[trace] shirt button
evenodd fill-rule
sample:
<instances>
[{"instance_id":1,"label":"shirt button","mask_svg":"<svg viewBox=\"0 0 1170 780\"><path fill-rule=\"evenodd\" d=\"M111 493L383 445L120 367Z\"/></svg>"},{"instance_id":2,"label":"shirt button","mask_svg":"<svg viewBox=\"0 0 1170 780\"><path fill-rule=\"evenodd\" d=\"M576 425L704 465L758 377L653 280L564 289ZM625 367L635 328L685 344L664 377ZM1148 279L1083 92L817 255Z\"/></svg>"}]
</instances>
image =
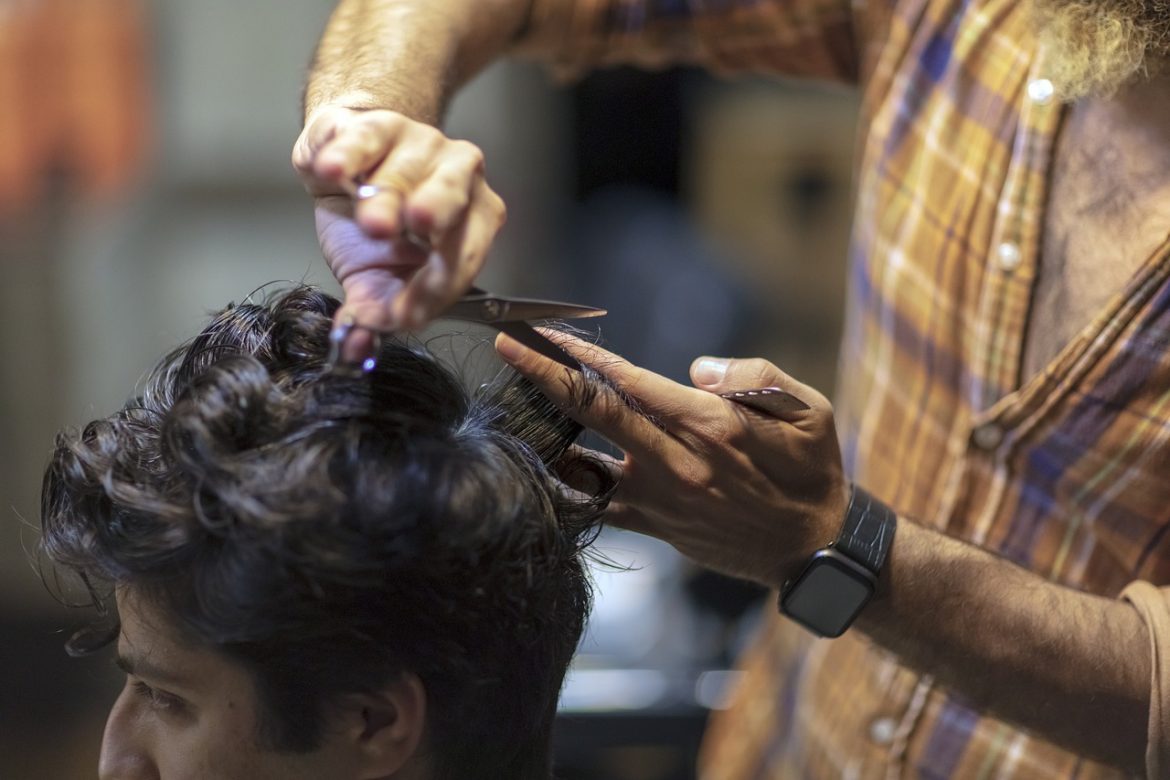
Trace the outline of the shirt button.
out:
<instances>
[{"instance_id":1,"label":"shirt button","mask_svg":"<svg viewBox=\"0 0 1170 780\"><path fill-rule=\"evenodd\" d=\"M1048 79L1042 79L1032 80L1027 87L1027 92L1030 99L1036 104L1042 106L1049 105L1054 99L1056 90L1054 84Z\"/></svg>"},{"instance_id":2,"label":"shirt button","mask_svg":"<svg viewBox=\"0 0 1170 780\"><path fill-rule=\"evenodd\" d=\"M1013 271L1019 267L1022 259L1022 252L1017 244L1006 242L999 245L997 252L1000 267L1005 271Z\"/></svg>"},{"instance_id":3,"label":"shirt button","mask_svg":"<svg viewBox=\"0 0 1170 780\"><path fill-rule=\"evenodd\" d=\"M988 423L975 429L973 433L973 438L975 445L981 449L990 451L998 447L1002 442L1004 438L1004 431L1000 426L994 423Z\"/></svg>"},{"instance_id":4,"label":"shirt button","mask_svg":"<svg viewBox=\"0 0 1170 780\"><path fill-rule=\"evenodd\" d=\"M870 723L869 734L871 739L875 744L882 745L888 745L892 743L894 739L897 727L896 721L890 717L879 717Z\"/></svg>"}]
</instances>

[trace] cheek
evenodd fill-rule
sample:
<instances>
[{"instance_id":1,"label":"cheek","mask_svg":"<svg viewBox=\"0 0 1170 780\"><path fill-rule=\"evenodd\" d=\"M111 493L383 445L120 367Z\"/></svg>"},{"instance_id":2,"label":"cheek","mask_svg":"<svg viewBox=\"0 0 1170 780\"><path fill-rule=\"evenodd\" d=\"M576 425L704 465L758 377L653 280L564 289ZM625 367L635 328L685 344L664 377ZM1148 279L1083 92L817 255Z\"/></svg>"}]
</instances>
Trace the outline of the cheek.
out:
<instances>
[{"instance_id":1,"label":"cheek","mask_svg":"<svg viewBox=\"0 0 1170 780\"><path fill-rule=\"evenodd\" d=\"M256 724L249 709L234 700L228 700L215 712L206 714L200 719L201 724L200 751L207 761L206 776L231 780L269 780L265 770L267 752L258 745Z\"/></svg>"},{"instance_id":2,"label":"cheek","mask_svg":"<svg viewBox=\"0 0 1170 780\"><path fill-rule=\"evenodd\" d=\"M214 712L206 713L203 719L211 723L201 740L202 751L207 760L201 776L218 780L332 780L346 776L346 757L328 747L309 753L284 753L276 752L259 743L260 723L255 704L243 696L233 696L224 701Z\"/></svg>"}]
</instances>

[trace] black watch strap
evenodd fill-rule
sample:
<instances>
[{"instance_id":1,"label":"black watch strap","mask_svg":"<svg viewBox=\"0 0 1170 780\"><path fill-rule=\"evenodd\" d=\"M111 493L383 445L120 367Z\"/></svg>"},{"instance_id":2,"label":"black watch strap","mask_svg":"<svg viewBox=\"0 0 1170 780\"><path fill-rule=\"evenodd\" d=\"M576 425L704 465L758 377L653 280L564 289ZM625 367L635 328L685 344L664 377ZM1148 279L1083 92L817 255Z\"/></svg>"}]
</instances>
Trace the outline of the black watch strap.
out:
<instances>
[{"instance_id":1,"label":"black watch strap","mask_svg":"<svg viewBox=\"0 0 1170 780\"><path fill-rule=\"evenodd\" d=\"M840 536L833 547L864 566L876 576L882 569L893 541L896 527L896 514L887 506L873 497L860 487L854 486Z\"/></svg>"}]
</instances>

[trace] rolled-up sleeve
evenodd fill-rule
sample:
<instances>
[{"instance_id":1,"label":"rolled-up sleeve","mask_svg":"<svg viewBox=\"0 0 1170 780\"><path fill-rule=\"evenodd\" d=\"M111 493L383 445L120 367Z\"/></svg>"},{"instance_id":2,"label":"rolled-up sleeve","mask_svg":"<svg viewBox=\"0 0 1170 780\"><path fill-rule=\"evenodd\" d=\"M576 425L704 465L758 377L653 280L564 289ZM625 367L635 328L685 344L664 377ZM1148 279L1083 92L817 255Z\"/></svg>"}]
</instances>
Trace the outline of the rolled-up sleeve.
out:
<instances>
[{"instance_id":1,"label":"rolled-up sleeve","mask_svg":"<svg viewBox=\"0 0 1170 780\"><path fill-rule=\"evenodd\" d=\"M719 73L761 73L853 83L859 79L859 52L871 30L864 29L875 14L867 7L882 0L533 0L528 35L518 50L533 53L550 62L558 76L573 77L595 67L617 64L657 67L675 64L697 64Z\"/></svg>"},{"instance_id":2,"label":"rolled-up sleeve","mask_svg":"<svg viewBox=\"0 0 1170 780\"><path fill-rule=\"evenodd\" d=\"M1121 595L1136 608L1148 630L1151 655L1151 688L1146 757L1146 777L1159 779L1170 778L1170 589L1157 587L1147 582L1139 581L1130 584Z\"/></svg>"}]
</instances>

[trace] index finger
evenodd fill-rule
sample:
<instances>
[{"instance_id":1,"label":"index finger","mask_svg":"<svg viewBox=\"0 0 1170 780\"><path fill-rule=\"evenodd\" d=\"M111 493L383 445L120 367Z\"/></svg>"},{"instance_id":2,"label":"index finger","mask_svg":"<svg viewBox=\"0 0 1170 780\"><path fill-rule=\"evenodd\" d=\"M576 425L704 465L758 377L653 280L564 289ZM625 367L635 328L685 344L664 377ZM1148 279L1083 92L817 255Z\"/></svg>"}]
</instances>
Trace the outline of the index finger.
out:
<instances>
[{"instance_id":1,"label":"index finger","mask_svg":"<svg viewBox=\"0 0 1170 780\"><path fill-rule=\"evenodd\" d=\"M627 453L637 458L661 459L674 442L668 434L653 424L649 418L635 410L612 388L601 381L588 379L584 372L569 369L519 343L502 332L496 339L495 346L502 358L533 383L566 414L584 426L595 431Z\"/></svg>"},{"instance_id":2,"label":"index finger","mask_svg":"<svg viewBox=\"0 0 1170 780\"><path fill-rule=\"evenodd\" d=\"M591 370L601 374L605 381L592 380L580 372L570 370L503 335L497 337L496 346L502 357L530 380L571 417L634 456L649 456L660 459L669 455L669 450L681 444L670 428L689 428L697 418L706 417L709 405L721 403L709 394L686 387L634 365L614 354L575 337L556 331L541 329L542 333L553 340Z\"/></svg>"},{"instance_id":3,"label":"index finger","mask_svg":"<svg viewBox=\"0 0 1170 780\"><path fill-rule=\"evenodd\" d=\"M640 367L616 354L568 333L549 328L538 328L540 333L577 358L582 364L590 366L606 377L614 386L634 399L648 414L675 429L689 429L697 421L723 415L723 405L709 393L677 383L656 373Z\"/></svg>"}]
</instances>

